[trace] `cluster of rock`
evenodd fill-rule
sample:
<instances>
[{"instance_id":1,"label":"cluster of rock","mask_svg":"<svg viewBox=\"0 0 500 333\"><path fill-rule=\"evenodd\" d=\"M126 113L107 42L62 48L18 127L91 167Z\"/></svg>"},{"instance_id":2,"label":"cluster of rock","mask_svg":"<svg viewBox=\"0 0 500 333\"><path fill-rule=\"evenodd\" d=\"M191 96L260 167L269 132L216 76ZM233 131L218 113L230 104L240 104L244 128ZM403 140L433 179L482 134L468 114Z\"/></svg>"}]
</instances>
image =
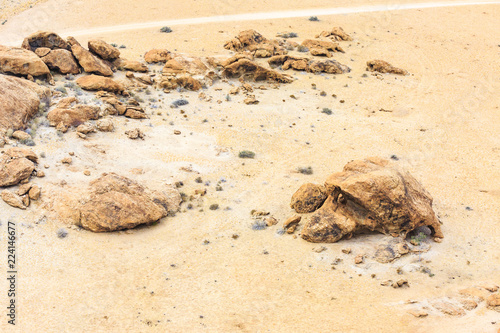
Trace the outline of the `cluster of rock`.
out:
<instances>
[{"instance_id":1,"label":"cluster of rock","mask_svg":"<svg viewBox=\"0 0 500 333\"><path fill-rule=\"evenodd\" d=\"M345 166L343 171L329 176L324 185L308 184L303 184L292 197L291 206L296 212L302 214L311 213L301 231L301 238L311 242L336 242L344 237L350 237L354 234L367 230L380 232L388 235L405 237L409 232L419 227L426 226L431 230L431 234L436 241L443 237L440 223L432 208L432 198L417 180L407 172L400 169L388 161L380 158L370 158L362 161L352 161Z\"/></svg>"},{"instance_id":2,"label":"cluster of rock","mask_svg":"<svg viewBox=\"0 0 500 333\"><path fill-rule=\"evenodd\" d=\"M0 193L1 199L11 206L22 209L26 209L30 204L30 200L38 200L42 191L39 186L29 182L32 175L43 177L44 175L42 171L37 169L38 156L34 152L29 149L15 147L3 150L0 154L0 188L11 187L21 184L16 193L6 189Z\"/></svg>"},{"instance_id":3,"label":"cluster of rock","mask_svg":"<svg viewBox=\"0 0 500 333\"><path fill-rule=\"evenodd\" d=\"M335 60L322 60L312 59L304 57L300 57L288 55L278 56L271 57L268 61L271 66L275 67L280 66L283 70L292 69L299 71L305 71L313 73L342 74L350 72L352 70L347 66L342 64Z\"/></svg>"}]
</instances>

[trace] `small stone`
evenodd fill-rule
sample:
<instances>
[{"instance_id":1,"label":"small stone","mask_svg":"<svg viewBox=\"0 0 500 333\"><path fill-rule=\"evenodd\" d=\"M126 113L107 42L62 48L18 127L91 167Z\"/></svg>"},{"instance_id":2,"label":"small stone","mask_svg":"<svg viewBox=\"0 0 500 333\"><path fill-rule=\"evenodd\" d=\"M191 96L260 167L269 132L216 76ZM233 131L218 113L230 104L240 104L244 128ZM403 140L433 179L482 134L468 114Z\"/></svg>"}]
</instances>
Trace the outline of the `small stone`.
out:
<instances>
[{"instance_id":1,"label":"small stone","mask_svg":"<svg viewBox=\"0 0 500 333\"><path fill-rule=\"evenodd\" d=\"M66 229L62 228L57 231L57 237L59 238L63 238L67 237L68 233L68 231Z\"/></svg>"},{"instance_id":2,"label":"small stone","mask_svg":"<svg viewBox=\"0 0 500 333\"><path fill-rule=\"evenodd\" d=\"M178 130L174 130L174 135L180 135L181 133L182 132Z\"/></svg>"},{"instance_id":3,"label":"small stone","mask_svg":"<svg viewBox=\"0 0 500 333\"><path fill-rule=\"evenodd\" d=\"M357 255L354 260L355 264L360 264L364 262L364 256L362 255Z\"/></svg>"},{"instance_id":4,"label":"small stone","mask_svg":"<svg viewBox=\"0 0 500 333\"><path fill-rule=\"evenodd\" d=\"M125 133L128 137L128 138L132 139L136 139L141 138L139 139L144 139L145 135L140 129L136 128L135 129L127 131Z\"/></svg>"},{"instance_id":5,"label":"small stone","mask_svg":"<svg viewBox=\"0 0 500 333\"><path fill-rule=\"evenodd\" d=\"M267 216L269 217L265 217L264 220L265 221L267 226L272 226L278 224L278 220L272 216Z\"/></svg>"},{"instance_id":6,"label":"small stone","mask_svg":"<svg viewBox=\"0 0 500 333\"><path fill-rule=\"evenodd\" d=\"M299 215L293 215L286 220L283 225L283 229L284 229L288 232L286 233L292 234L296 229L298 225L301 220L301 216Z\"/></svg>"},{"instance_id":7,"label":"small stone","mask_svg":"<svg viewBox=\"0 0 500 333\"><path fill-rule=\"evenodd\" d=\"M88 170L84 170L83 174L86 176L90 176L91 174L92 173Z\"/></svg>"},{"instance_id":8,"label":"small stone","mask_svg":"<svg viewBox=\"0 0 500 333\"><path fill-rule=\"evenodd\" d=\"M210 210L215 210L219 209L219 205L217 204L211 204L209 207Z\"/></svg>"},{"instance_id":9,"label":"small stone","mask_svg":"<svg viewBox=\"0 0 500 333\"><path fill-rule=\"evenodd\" d=\"M398 288L405 287L403 286L409 287L409 284L407 279L401 279L397 281L392 284L392 287L394 288Z\"/></svg>"},{"instance_id":10,"label":"small stone","mask_svg":"<svg viewBox=\"0 0 500 333\"><path fill-rule=\"evenodd\" d=\"M24 184L20 186L17 192L17 195L22 196L29 192L30 188L31 190L32 184L30 183L26 184Z\"/></svg>"},{"instance_id":11,"label":"small stone","mask_svg":"<svg viewBox=\"0 0 500 333\"><path fill-rule=\"evenodd\" d=\"M41 170L37 170L36 176L40 178L46 177L45 176L45 172Z\"/></svg>"},{"instance_id":12,"label":"small stone","mask_svg":"<svg viewBox=\"0 0 500 333\"><path fill-rule=\"evenodd\" d=\"M23 131L18 130L18 131L13 132L12 137L17 140L22 141L28 140L31 139L31 135Z\"/></svg>"},{"instance_id":13,"label":"small stone","mask_svg":"<svg viewBox=\"0 0 500 333\"><path fill-rule=\"evenodd\" d=\"M345 248L341 250L344 254L350 254L351 252L351 248Z\"/></svg>"},{"instance_id":14,"label":"small stone","mask_svg":"<svg viewBox=\"0 0 500 333\"><path fill-rule=\"evenodd\" d=\"M70 156L74 156L76 154L72 151L68 153Z\"/></svg>"},{"instance_id":15,"label":"small stone","mask_svg":"<svg viewBox=\"0 0 500 333\"><path fill-rule=\"evenodd\" d=\"M317 253L320 253L327 250L328 249L324 246L320 246L318 247L314 247L312 250Z\"/></svg>"},{"instance_id":16,"label":"small stone","mask_svg":"<svg viewBox=\"0 0 500 333\"><path fill-rule=\"evenodd\" d=\"M62 159L61 162L61 163L70 165L71 163L72 165L72 158L70 157L66 157Z\"/></svg>"},{"instance_id":17,"label":"small stone","mask_svg":"<svg viewBox=\"0 0 500 333\"><path fill-rule=\"evenodd\" d=\"M420 318L428 316L428 312L422 309L410 309L412 310L408 310L408 313L418 318Z\"/></svg>"},{"instance_id":18,"label":"small stone","mask_svg":"<svg viewBox=\"0 0 500 333\"><path fill-rule=\"evenodd\" d=\"M4 202L13 207L23 209L23 210L27 208L25 204L23 202L22 198L12 192L11 192L7 190L3 190L1 193L1 198L2 198Z\"/></svg>"},{"instance_id":19,"label":"small stone","mask_svg":"<svg viewBox=\"0 0 500 333\"><path fill-rule=\"evenodd\" d=\"M40 198L41 192L41 188L37 185L33 185L30 190L29 189L28 195L31 200L37 200Z\"/></svg>"},{"instance_id":20,"label":"small stone","mask_svg":"<svg viewBox=\"0 0 500 333\"><path fill-rule=\"evenodd\" d=\"M29 207L30 203L30 199L28 195L25 195L21 197L23 204L27 207Z\"/></svg>"}]
</instances>

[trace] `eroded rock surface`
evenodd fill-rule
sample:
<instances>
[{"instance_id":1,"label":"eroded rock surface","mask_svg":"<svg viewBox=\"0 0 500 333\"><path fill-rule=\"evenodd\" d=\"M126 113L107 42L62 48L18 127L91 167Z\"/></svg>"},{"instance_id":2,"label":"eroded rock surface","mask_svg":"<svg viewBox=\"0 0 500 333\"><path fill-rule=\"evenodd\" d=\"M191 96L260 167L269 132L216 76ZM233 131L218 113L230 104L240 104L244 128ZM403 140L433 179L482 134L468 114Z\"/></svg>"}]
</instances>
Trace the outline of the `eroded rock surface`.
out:
<instances>
[{"instance_id":1,"label":"eroded rock surface","mask_svg":"<svg viewBox=\"0 0 500 333\"><path fill-rule=\"evenodd\" d=\"M18 184L23 181L28 180L35 169L35 164L38 159L37 155L29 149L15 147L7 149L0 155L0 187L5 187Z\"/></svg>"},{"instance_id":2,"label":"eroded rock surface","mask_svg":"<svg viewBox=\"0 0 500 333\"><path fill-rule=\"evenodd\" d=\"M24 39L22 44L22 48L32 51L36 51L36 49L40 48L59 49L63 49L70 50L70 46L67 42L54 32L43 31L39 31L32 34Z\"/></svg>"},{"instance_id":3,"label":"eroded rock surface","mask_svg":"<svg viewBox=\"0 0 500 333\"><path fill-rule=\"evenodd\" d=\"M122 93L126 88L120 83L110 78L105 77L97 75L86 75L88 76L83 76L77 79L76 82L81 88L85 90L96 91L106 91L111 92Z\"/></svg>"},{"instance_id":4,"label":"eroded rock surface","mask_svg":"<svg viewBox=\"0 0 500 333\"><path fill-rule=\"evenodd\" d=\"M383 73L387 73L401 75L409 75L408 71L393 66L387 62L382 60L372 60L367 62L367 71Z\"/></svg>"},{"instance_id":5,"label":"eroded rock surface","mask_svg":"<svg viewBox=\"0 0 500 333\"><path fill-rule=\"evenodd\" d=\"M34 77L44 75L50 74L50 71L46 64L32 51L21 48L8 47L0 45L0 72L5 73L25 76L30 75Z\"/></svg>"},{"instance_id":6,"label":"eroded rock surface","mask_svg":"<svg viewBox=\"0 0 500 333\"><path fill-rule=\"evenodd\" d=\"M73 54L78 61L81 67L88 73L96 73L105 76L112 76L113 73L110 67L104 61L93 54L89 51L82 47L76 39L72 37L68 37L68 42L71 46L71 50Z\"/></svg>"}]
</instances>

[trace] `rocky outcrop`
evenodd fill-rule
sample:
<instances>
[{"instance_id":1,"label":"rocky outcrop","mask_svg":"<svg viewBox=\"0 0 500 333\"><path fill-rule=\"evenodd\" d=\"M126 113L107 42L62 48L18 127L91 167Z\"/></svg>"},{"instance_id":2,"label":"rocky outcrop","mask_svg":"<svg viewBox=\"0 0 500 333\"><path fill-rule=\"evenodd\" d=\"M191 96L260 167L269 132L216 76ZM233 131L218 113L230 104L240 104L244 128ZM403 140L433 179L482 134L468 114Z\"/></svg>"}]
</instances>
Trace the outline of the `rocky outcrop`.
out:
<instances>
[{"instance_id":1,"label":"rocky outcrop","mask_svg":"<svg viewBox=\"0 0 500 333\"><path fill-rule=\"evenodd\" d=\"M344 53L344 50L340 47L338 43L336 43L329 41L306 39L300 44L304 47L306 47L309 49L315 48L318 49L323 49L328 50L334 52L340 52Z\"/></svg>"},{"instance_id":2,"label":"rocky outcrop","mask_svg":"<svg viewBox=\"0 0 500 333\"><path fill-rule=\"evenodd\" d=\"M50 95L50 90L33 82L20 78L0 74L0 130L12 129L15 130L24 128L29 120L39 111L40 99L48 99Z\"/></svg>"},{"instance_id":3,"label":"rocky outcrop","mask_svg":"<svg viewBox=\"0 0 500 333\"><path fill-rule=\"evenodd\" d=\"M102 60L81 46L77 40L72 37L68 37L68 42L71 46L71 50L73 54L78 61L81 67L88 73L96 73L105 76L112 76L113 73L110 67Z\"/></svg>"},{"instance_id":4,"label":"rocky outcrop","mask_svg":"<svg viewBox=\"0 0 500 333\"><path fill-rule=\"evenodd\" d=\"M214 73L210 69L200 58L176 56L166 62L163 68L162 73L157 82L159 88L170 90L175 89L178 87L182 87L186 89L196 91L202 88L203 84L211 84L212 82L211 78Z\"/></svg>"},{"instance_id":5,"label":"rocky outcrop","mask_svg":"<svg viewBox=\"0 0 500 333\"><path fill-rule=\"evenodd\" d=\"M398 68L393 66L387 62L382 60L373 60L367 62L367 66L366 70L372 72L387 73L401 75L409 75L409 74L406 70Z\"/></svg>"},{"instance_id":6,"label":"rocky outcrop","mask_svg":"<svg viewBox=\"0 0 500 333\"><path fill-rule=\"evenodd\" d=\"M101 40L94 39L88 41L88 49L93 53L98 56L102 59L110 61L112 61L120 57L120 51L115 47Z\"/></svg>"},{"instance_id":7,"label":"rocky outcrop","mask_svg":"<svg viewBox=\"0 0 500 333\"><path fill-rule=\"evenodd\" d=\"M18 147L6 149L0 156L0 187L12 186L18 184L23 181L27 181L35 169L35 164L38 159L37 155L32 151L28 149Z\"/></svg>"},{"instance_id":8,"label":"rocky outcrop","mask_svg":"<svg viewBox=\"0 0 500 333\"><path fill-rule=\"evenodd\" d=\"M100 109L98 106L94 106L78 104L73 107L69 107L57 106L47 114L47 118L51 126L58 126L62 125L67 128L68 127L76 127L84 123L89 120L97 120L99 117Z\"/></svg>"},{"instance_id":9,"label":"rocky outcrop","mask_svg":"<svg viewBox=\"0 0 500 333\"><path fill-rule=\"evenodd\" d=\"M340 27L332 27L334 28L330 31L324 31L315 37L317 38L324 37L329 38L336 41L350 41L353 39Z\"/></svg>"},{"instance_id":10,"label":"rocky outcrop","mask_svg":"<svg viewBox=\"0 0 500 333\"><path fill-rule=\"evenodd\" d=\"M32 51L36 51L39 48L48 48L53 50L56 49L63 49L70 50L70 45L65 41L60 36L53 32L40 31L35 33L34 33L24 39L22 44L22 48Z\"/></svg>"},{"instance_id":11,"label":"rocky outcrop","mask_svg":"<svg viewBox=\"0 0 500 333\"><path fill-rule=\"evenodd\" d=\"M293 79L287 75L281 74L273 70L265 68L259 65L255 62L244 58L238 60L231 64L227 65L224 69L222 73L223 76L231 78L238 78L243 76L250 78L255 81L266 80L278 82L283 83L289 83L293 81Z\"/></svg>"},{"instance_id":12,"label":"rocky outcrop","mask_svg":"<svg viewBox=\"0 0 500 333\"><path fill-rule=\"evenodd\" d=\"M37 76L46 75L50 74L50 71L46 64L33 52L22 48L16 48L1 46L0 44L0 72L4 73L27 76L29 75L34 77Z\"/></svg>"},{"instance_id":13,"label":"rocky outcrop","mask_svg":"<svg viewBox=\"0 0 500 333\"><path fill-rule=\"evenodd\" d=\"M224 48L234 51L239 52L247 51L251 53L255 58L261 58L270 57L274 55L280 55L287 54L287 50L276 40L268 40L255 30L247 30L239 33L236 37L229 41L225 43Z\"/></svg>"},{"instance_id":14,"label":"rocky outcrop","mask_svg":"<svg viewBox=\"0 0 500 333\"><path fill-rule=\"evenodd\" d=\"M283 71L291 68L295 70L316 73L341 74L350 72L351 69L347 66L340 63L338 61L329 59L325 60L312 60L308 58L285 55L275 56L268 61L271 66L282 66Z\"/></svg>"},{"instance_id":15,"label":"rocky outcrop","mask_svg":"<svg viewBox=\"0 0 500 333\"><path fill-rule=\"evenodd\" d=\"M432 208L432 198L419 182L407 172L399 169L385 160L377 158L371 158L366 160L349 162L344 168L343 172L332 174L325 182L326 193L328 197L322 206L312 214L302 230L302 239L313 242L335 242L344 237L348 237L362 230L377 231L386 234L405 237L410 231L422 226L428 226L434 238L442 238L441 225Z\"/></svg>"},{"instance_id":16,"label":"rocky outcrop","mask_svg":"<svg viewBox=\"0 0 500 333\"><path fill-rule=\"evenodd\" d=\"M113 64L117 69L122 70L126 70L136 72L146 72L148 71L148 67L142 63L138 61L134 61L120 58L114 61Z\"/></svg>"},{"instance_id":17,"label":"rocky outcrop","mask_svg":"<svg viewBox=\"0 0 500 333\"><path fill-rule=\"evenodd\" d=\"M178 211L181 200L179 192L173 188L169 188L162 193L152 191L132 180L113 173L103 175L89 184L89 196L80 193L72 212L60 212L72 217L72 223L94 232L106 232L133 228L139 225L155 223L169 214L173 214Z\"/></svg>"},{"instance_id":18,"label":"rocky outcrop","mask_svg":"<svg viewBox=\"0 0 500 333\"><path fill-rule=\"evenodd\" d=\"M171 52L165 49L153 49L149 51L144 55L144 60L148 63L165 63L171 59L172 59L172 55Z\"/></svg>"},{"instance_id":19,"label":"rocky outcrop","mask_svg":"<svg viewBox=\"0 0 500 333\"><path fill-rule=\"evenodd\" d=\"M304 184L293 194L290 205L297 213L308 213L312 212L316 210L323 204L327 197L326 190L324 186L308 183Z\"/></svg>"},{"instance_id":20,"label":"rocky outcrop","mask_svg":"<svg viewBox=\"0 0 500 333\"><path fill-rule=\"evenodd\" d=\"M65 49L59 49L51 50L48 48L38 48L35 52L50 69L59 71L62 74L80 74L80 69L76 60L71 52Z\"/></svg>"},{"instance_id":21,"label":"rocky outcrop","mask_svg":"<svg viewBox=\"0 0 500 333\"><path fill-rule=\"evenodd\" d=\"M122 93L126 88L120 83L110 78L105 77L97 75L89 75L87 76L83 76L77 79L76 82L81 88L85 90L96 91L100 91L100 90L118 93Z\"/></svg>"},{"instance_id":22,"label":"rocky outcrop","mask_svg":"<svg viewBox=\"0 0 500 333\"><path fill-rule=\"evenodd\" d=\"M12 192L8 190L3 190L0 195L3 201L9 205L13 207L18 208L25 210L27 207L23 201L23 199L19 196Z\"/></svg>"}]
</instances>

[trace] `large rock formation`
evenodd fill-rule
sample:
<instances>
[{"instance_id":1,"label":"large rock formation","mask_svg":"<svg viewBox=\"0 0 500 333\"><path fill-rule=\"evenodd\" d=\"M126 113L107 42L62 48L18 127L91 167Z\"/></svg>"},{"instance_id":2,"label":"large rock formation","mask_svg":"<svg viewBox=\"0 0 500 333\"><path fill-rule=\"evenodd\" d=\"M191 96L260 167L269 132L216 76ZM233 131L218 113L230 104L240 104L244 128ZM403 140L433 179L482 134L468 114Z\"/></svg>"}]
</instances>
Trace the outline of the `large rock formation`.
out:
<instances>
[{"instance_id":1,"label":"large rock formation","mask_svg":"<svg viewBox=\"0 0 500 333\"><path fill-rule=\"evenodd\" d=\"M268 40L255 30L245 30L247 31L242 31L235 37L231 40L225 43L224 48L234 51L239 52L246 51L250 52L253 56L257 58L261 58L270 57L274 55L280 55L287 54L287 50L276 40Z\"/></svg>"},{"instance_id":2,"label":"large rock formation","mask_svg":"<svg viewBox=\"0 0 500 333\"><path fill-rule=\"evenodd\" d=\"M82 47L76 39L72 37L68 37L68 42L71 46L71 50L73 54L78 61L81 67L88 73L96 73L105 76L112 76L113 72L109 66L102 60L93 54L89 51Z\"/></svg>"},{"instance_id":3,"label":"large rock formation","mask_svg":"<svg viewBox=\"0 0 500 333\"><path fill-rule=\"evenodd\" d=\"M33 82L20 78L0 74L0 131L10 129L16 130L24 128L29 120L39 111L40 99L48 99L50 95L50 90Z\"/></svg>"},{"instance_id":4,"label":"large rock formation","mask_svg":"<svg viewBox=\"0 0 500 333\"><path fill-rule=\"evenodd\" d=\"M282 66L282 69L285 70L291 68L295 70L316 73L341 74L350 72L351 69L347 66L342 64L338 61L329 59L325 60L312 60L308 58L285 55L272 56L268 61L271 66Z\"/></svg>"},{"instance_id":5,"label":"large rock formation","mask_svg":"<svg viewBox=\"0 0 500 333\"><path fill-rule=\"evenodd\" d=\"M34 33L29 36L25 38L22 44L22 48L32 51L36 51L36 49L40 48L59 49L63 49L70 50L70 45L65 41L60 36L52 32L40 31L35 33Z\"/></svg>"},{"instance_id":6,"label":"large rock formation","mask_svg":"<svg viewBox=\"0 0 500 333\"><path fill-rule=\"evenodd\" d=\"M98 106L94 106L81 104L78 104L72 107L63 105L58 105L47 114L47 118L51 126L57 126L62 125L65 127L76 127L84 123L89 120L95 120L99 119L99 115L100 109Z\"/></svg>"},{"instance_id":7,"label":"large rock formation","mask_svg":"<svg viewBox=\"0 0 500 333\"><path fill-rule=\"evenodd\" d=\"M17 48L7 47L0 45L0 72L3 73L28 76L26 75L37 76L50 74L50 71L46 64L33 52L22 48Z\"/></svg>"},{"instance_id":8,"label":"large rock formation","mask_svg":"<svg viewBox=\"0 0 500 333\"><path fill-rule=\"evenodd\" d=\"M325 37L329 38L336 41L350 41L353 39L340 27L332 27L334 28L330 31L324 31L317 35L316 38Z\"/></svg>"},{"instance_id":9,"label":"large rock formation","mask_svg":"<svg viewBox=\"0 0 500 333\"><path fill-rule=\"evenodd\" d=\"M274 81L282 83L289 83L293 81L291 77L266 68L259 65L255 62L245 58L242 58L226 66L225 67L221 75L231 78L238 78L244 76L252 79L255 81L265 80Z\"/></svg>"},{"instance_id":10,"label":"large rock formation","mask_svg":"<svg viewBox=\"0 0 500 333\"><path fill-rule=\"evenodd\" d=\"M76 60L71 52L65 49L58 49L52 50L48 48L41 47L35 50L35 52L50 69L59 71L62 74L80 74L80 69Z\"/></svg>"},{"instance_id":11,"label":"large rock formation","mask_svg":"<svg viewBox=\"0 0 500 333\"><path fill-rule=\"evenodd\" d=\"M82 89L93 91L98 91L102 90L111 92L122 93L126 88L120 83L110 78L105 77L97 75L86 75L88 76L83 76L77 79L76 82Z\"/></svg>"},{"instance_id":12,"label":"large rock formation","mask_svg":"<svg viewBox=\"0 0 500 333\"><path fill-rule=\"evenodd\" d=\"M319 49L323 49L335 52L344 52L344 50L340 47L338 43L336 43L329 41L306 39L301 44L301 45L310 49L313 48Z\"/></svg>"},{"instance_id":13,"label":"large rock formation","mask_svg":"<svg viewBox=\"0 0 500 333\"><path fill-rule=\"evenodd\" d=\"M32 151L28 149L15 147L7 149L0 154L0 187L3 187L15 185L27 180L31 175L35 169L35 164L38 159L37 155Z\"/></svg>"},{"instance_id":14,"label":"large rock formation","mask_svg":"<svg viewBox=\"0 0 500 333\"><path fill-rule=\"evenodd\" d=\"M400 75L409 75L408 71L393 66L387 62L382 60L372 60L367 62L367 67L366 69L367 71L383 73L388 73Z\"/></svg>"},{"instance_id":15,"label":"large rock formation","mask_svg":"<svg viewBox=\"0 0 500 333\"><path fill-rule=\"evenodd\" d=\"M330 175L325 183L327 198L323 205L310 216L302 231L302 239L313 242L335 242L346 236L348 237L362 230L369 230L397 236L404 236L411 231L422 226L429 227L434 237L439 238L443 237L440 223L432 208L432 198L419 182L407 172L400 170L386 160L375 158L371 158L361 161L354 161L347 164L342 172ZM316 192L310 191L310 198L305 197L306 192L301 189L294 197L300 196L302 202L316 202ZM304 205L299 205L299 213Z\"/></svg>"},{"instance_id":16,"label":"large rock formation","mask_svg":"<svg viewBox=\"0 0 500 333\"><path fill-rule=\"evenodd\" d=\"M144 55L144 60L148 63L165 63L171 59L172 59L172 55L171 52L165 49L153 49L149 51Z\"/></svg>"},{"instance_id":17,"label":"large rock formation","mask_svg":"<svg viewBox=\"0 0 500 333\"><path fill-rule=\"evenodd\" d=\"M179 192L174 188L168 188L162 193L151 191L132 180L113 173L105 174L89 184L89 196L80 193L73 207L67 207L59 212L71 217L73 223L94 232L105 232L128 229L144 224L150 224L158 221L169 214L178 212L181 199Z\"/></svg>"},{"instance_id":18,"label":"large rock formation","mask_svg":"<svg viewBox=\"0 0 500 333\"><path fill-rule=\"evenodd\" d=\"M120 51L115 47L101 40L94 39L88 41L88 47L91 52L97 55L102 59L112 61L120 57Z\"/></svg>"}]
</instances>

